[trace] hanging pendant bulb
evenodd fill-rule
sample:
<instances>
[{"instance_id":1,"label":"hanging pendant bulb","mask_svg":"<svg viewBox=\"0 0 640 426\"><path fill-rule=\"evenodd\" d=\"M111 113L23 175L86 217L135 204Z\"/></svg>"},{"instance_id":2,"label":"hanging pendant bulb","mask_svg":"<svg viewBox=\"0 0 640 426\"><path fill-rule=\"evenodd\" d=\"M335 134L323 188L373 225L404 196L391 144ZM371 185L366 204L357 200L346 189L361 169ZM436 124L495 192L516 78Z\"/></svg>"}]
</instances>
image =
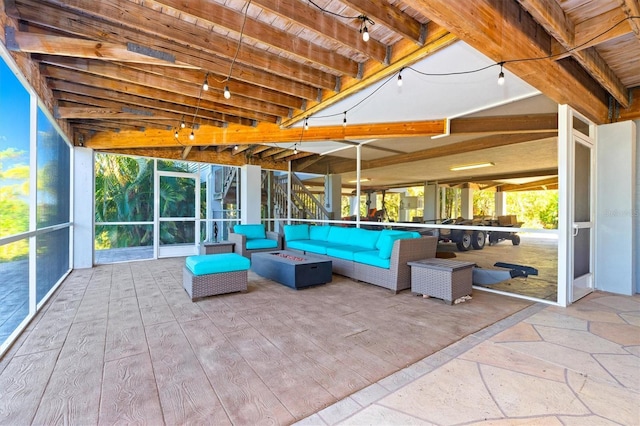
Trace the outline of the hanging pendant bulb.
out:
<instances>
[{"instance_id":1,"label":"hanging pendant bulb","mask_svg":"<svg viewBox=\"0 0 640 426\"><path fill-rule=\"evenodd\" d=\"M204 82L202 87L204 91L208 91L209 87L209 86L206 80L204 81L206 82Z\"/></svg>"},{"instance_id":2,"label":"hanging pendant bulb","mask_svg":"<svg viewBox=\"0 0 640 426\"><path fill-rule=\"evenodd\" d=\"M370 38L367 26L365 25L363 28L362 33L362 37L365 42L369 41L369 37Z\"/></svg>"},{"instance_id":3,"label":"hanging pendant bulb","mask_svg":"<svg viewBox=\"0 0 640 426\"><path fill-rule=\"evenodd\" d=\"M192 130L189 136L190 141L191 140L194 140L195 136L193 130Z\"/></svg>"},{"instance_id":4,"label":"hanging pendant bulb","mask_svg":"<svg viewBox=\"0 0 640 426\"><path fill-rule=\"evenodd\" d=\"M296 145L294 145L293 155L294 154L295 156L298 152Z\"/></svg>"},{"instance_id":5,"label":"hanging pendant bulb","mask_svg":"<svg viewBox=\"0 0 640 426\"><path fill-rule=\"evenodd\" d=\"M230 99L231 95L231 93L228 86L225 86L224 91L224 96L226 99Z\"/></svg>"},{"instance_id":6,"label":"hanging pendant bulb","mask_svg":"<svg viewBox=\"0 0 640 426\"><path fill-rule=\"evenodd\" d=\"M403 83L402 76L401 74L398 74L397 83L398 87L402 87Z\"/></svg>"},{"instance_id":7,"label":"hanging pendant bulb","mask_svg":"<svg viewBox=\"0 0 640 426\"><path fill-rule=\"evenodd\" d=\"M347 125L347 113L345 110L344 114L343 123L343 127L346 127Z\"/></svg>"},{"instance_id":8,"label":"hanging pendant bulb","mask_svg":"<svg viewBox=\"0 0 640 426\"><path fill-rule=\"evenodd\" d=\"M174 138L175 136L176 140L179 136L179 132L176 130L174 134Z\"/></svg>"},{"instance_id":9,"label":"hanging pendant bulb","mask_svg":"<svg viewBox=\"0 0 640 426\"><path fill-rule=\"evenodd\" d=\"M501 67L498 79L498 85L504 85L505 81L505 78L503 70L503 64L501 63L500 65Z\"/></svg>"},{"instance_id":10,"label":"hanging pendant bulb","mask_svg":"<svg viewBox=\"0 0 640 426\"><path fill-rule=\"evenodd\" d=\"M238 145L234 145L233 149L236 150L238 150L239 146L238 148Z\"/></svg>"},{"instance_id":11,"label":"hanging pendant bulb","mask_svg":"<svg viewBox=\"0 0 640 426\"><path fill-rule=\"evenodd\" d=\"M186 127L186 123L183 121L185 120L183 120L180 125L181 128L185 128Z\"/></svg>"},{"instance_id":12,"label":"hanging pendant bulb","mask_svg":"<svg viewBox=\"0 0 640 426\"><path fill-rule=\"evenodd\" d=\"M305 118L304 125L304 130L309 130L308 119L309 118Z\"/></svg>"}]
</instances>

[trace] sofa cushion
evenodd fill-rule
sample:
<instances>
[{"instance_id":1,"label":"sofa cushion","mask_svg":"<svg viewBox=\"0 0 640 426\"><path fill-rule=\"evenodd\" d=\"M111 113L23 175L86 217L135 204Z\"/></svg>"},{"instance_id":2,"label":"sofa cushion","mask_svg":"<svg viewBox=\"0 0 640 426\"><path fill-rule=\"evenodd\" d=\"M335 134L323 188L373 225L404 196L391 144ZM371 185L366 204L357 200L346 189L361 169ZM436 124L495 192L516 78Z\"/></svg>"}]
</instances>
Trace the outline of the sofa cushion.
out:
<instances>
[{"instance_id":1,"label":"sofa cushion","mask_svg":"<svg viewBox=\"0 0 640 426\"><path fill-rule=\"evenodd\" d=\"M396 240L407 239L412 239L416 237L410 232L404 232L402 233L381 235L380 240L384 240L380 244L379 253L379 257L383 259L389 259L393 250L393 246Z\"/></svg>"},{"instance_id":2,"label":"sofa cushion","mask_svg":"<svg viewBox=\"0 0 640 426\"><path fill-rule=\"evenodd\" d=\"M327 241L328 235L332 227L330 226L310 226L309 229L309 239L314 240Z\"/></svg>"},{"instance_id":3,"label":"sofa cushion","mask_svg":"<svg viewBox=\"0 0 640 426\"><path fill-rule=\"evenodd\" d=\"M298 240L309 240L309 224L298 224L296 225L285 225L283 226L285 240L288 242Z\"/></svg>"},{"instance_id":4,"label":"sofa cushion","mask_svg":"<svg viewBox=\"0 0 640 426\"><path fill-rule=\"evenodd\" d=\"M185 266L196 276L219 273L247 270L250 268L250 261L249 259L235 253L226 253L222 254L188 256L185 261Z\"/></svg>"},{"instance_id":5,"label":"sofa cushion","mask_svg":"<svg viewBox=\"0 0 640 426\"><path fill-rule=\"evenodd\" d=\"M341 259L353 261L354 259L354 253L368 250L360 246L352 245L336 245L327 247L326 252L327 255Z\"/></svg>"},{"instance_id":6,"label":"sofa cushion","mask_svg":"<svg viewBox=\"0 0 640 426\"><path fill-rule=\"evenodd\" d=\"M254 239L262 239L266 238L265 228L264 224L238 224L234 226L234 233L246 235L247 240Z\"/></svg>"},{"instance_id":7,"label":"sofa cushion","mask_svg":"<svg viewBox=\"0 0 640 426\"><path fill-rule=\"evenodd\" d=\"M265 249L271 249L269 248L278 249L278 241L264 238L262 239L254 238L256 239L247 239L246 246L245 248L248 250Z\"/></svg>"},{"instance_id":8,"label":"sofa cushion","mask_svg":"<svg viewBox=\"0 0 640 426\"><path fill-rule=\"evenodd\" d=\"M326 254L327 247L333 245L333 244L326 241L306 240L295 240L287 243L287 248L295 249L297 250L319 254Z\"/></svg>"},{"instance_id":9,"label":"sofa cushion","mask_svg":"<svg viewBox=\"0 0 640 426\"><path fill-rule=\"evenodd\" d=\"M384 259L379 256L379 250L368 250L354 253L354 261L360 263L386 269L390 269L390 259L388 258Z\"/></svg>"},{"instance_id":10,"label":"sofa cushion","mask_svg":"<svg viewBox=\"0 0 640 426\"><path fill-rule=\"evenodd\" d=\"M348 228L344 227L332 226L328 234L327 241L334 243L341 244L345 244L350 242L351 234L355 228Z\"/></svg>"},{"instance_id":11,"label":"sofa cushion","mask_svg":"<svg viewBox=\"0 0 640 426\"><path fill-rule=\"evenodd\" d=\"M351 244L363 247L369 249L376 249L376 244L382 231L376 230L369 230L360 228L356 228L352 230L351 239L347 242Z\"/></svg>"},{"instance_id":12,"label":"sofa cushion","mask_svg":"<svg viewBox=\"0 0 640 426\"><path fill-rule=\"evenodd\" d=\"M388 242L387 240L382 238L382 237L390 235L408 234L412 235L411 238L420 238L420 233L413 231L409 231L389 229L384 229L380 231L380 236L376 244L376 249L381 249L383 245L387 244Z\"/></svg>"}]
</instances>

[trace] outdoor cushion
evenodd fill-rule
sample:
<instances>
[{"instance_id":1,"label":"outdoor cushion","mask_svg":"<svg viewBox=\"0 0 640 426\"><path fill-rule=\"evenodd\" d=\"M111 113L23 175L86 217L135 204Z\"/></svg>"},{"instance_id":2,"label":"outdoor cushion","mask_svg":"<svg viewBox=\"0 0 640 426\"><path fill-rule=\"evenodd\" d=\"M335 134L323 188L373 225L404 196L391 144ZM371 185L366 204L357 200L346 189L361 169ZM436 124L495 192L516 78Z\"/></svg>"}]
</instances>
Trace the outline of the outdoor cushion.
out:
<instances>
[{"instance_id":1,"label":"outdoor cushion","mask_svg":"<svg viewBox=\"0 0 640 426\"><path fill-rule=\"evenodd\" d=\"M382 245L387 243L388 242L384 239L382 237L390 235L405 234L407 233L413 235L412 238L419 238L420 236L421 235L417 232L413 231L408 231L388 229L382 229L384 230L380 231L380 236L376 244L375 248L380 249L381 249Z\"/></svg>"},{"instance_id":2,"label":"outdoor cushion","mask_svg":"<svg viewBox=\"0 0 640 426\"><path fill-rule=\"evenodd\" d=\"M250 268L250 260L240 255L233 253L226 253L222 254L188 256L185 261L185 266L196 276L219 273L247 270Z\"/></svg>"},{"instance_id":3,"label":"outdoor cushion","mask_svg":"<svg viewBox=\"0 0 640 426\"><path fill-rule=\"evenodd\" d=\"M351 228L332 226L327 237L327 241L334 243L343 244L349 242L353 234L351 234L352 230L357 228Z\"/></svg>"},{"instance_id":4,"label":"outdoor cushion","mask_svg":"<svg viewBox=\"0 0 640 426\"><path fill-rule=\"evenodd\" d=\"M327 241L328 235L332 226L310 226L309 229L309 239L314 240L316 240Z\"/></svg>"},{"instance_id":5,"label":"outdoor cushion","mask_svg":"<svg viewBox=\"0 0 640 426\"><path fill-rule=\"evenodd\" d=\"M381 234L381 232L377 230L369 230L360 228L352 229L352 239L348 243L356 245L370 249L376 249L376 244Z\"/></svg>"},{"instance_id":6,"label":"outdoor cushion","mask_svg":"<svg viewBox=\"0 0 640 426\"><path fill-rule=\"evenodd\" d=\"M334 245L326 241L306 240L295 240L287 243L287 247L298 250L308 252L319 254L326 254L327 247Z\"/></svg>"},{"instance_id":7,"label":"outdoor cushion","mask_svg":"<svg viewBox=\"0 0 640 426\"><path fill-rule=\"evenodd\" d=\"M360 263L382 268L386 269L390 269L390 259L388 258L384 259L379 256L379 250L371 250L367 251L358 252L354 253L354 261Z\"/></svg>"},{"instance_id":8,"label":"outdoor cushion","mask_svg":"<svg viewBox=\"0 0 640 426\"><path fill-rule=\"evenodd\" d=\"M247 240L254 239L262 239L266 238L265 228L264 224L238 224L234 226L234 233L246 235Z\"/></svg>"},{"instance_id":9,"label":"outdoor cushion","mask_svg":"<svg viewBox=\"0 0 640 426\"><path fill-rule=\"evenodd\" d=\"M285 240L288 242L298 240L309 240L309 224L299 224L297 225L284 225L283 229L284 231Z\"/></svg>"},{"instance_id":10,"label":"outdoor cushion","mask_svg":"<svg viewBox=\"0 0 640 426\"><path fill-rule=\"evenodd\" d=\"M386 234L381 236L380 239L383 240L380 244L379 253L379 257L383 259L389 259L391 255L393 249L394 241L402 239L411 239L415 238L412 232L405 232L404 233L392 234Z\"/></svg>"},{"instance_id":11,"label":"outdoor cushion","mask_svg":"<svg viewBox=\"0 0 640 426\"><path fill-rule=\"evenodd\" d=\"M278 240L267 239L265 238L259 239L255 239L247 239L246 246L245 248L248 250L263 249L267 249L271 248L278 249Z\"/></svg>"},{"instance_id":12,"label":"outdoor cushion","mask_svg":"<svg viewBox=\"0 0 640 426\"><path fill-rule=\"evenodd\" d=\"M338 246L331 246L327 247L326 254L330 256L342 259L353 261L354 259L354 252L364 251L367 249L360 246L352 245L340 245Z\"/></svg>"}]
</instances>

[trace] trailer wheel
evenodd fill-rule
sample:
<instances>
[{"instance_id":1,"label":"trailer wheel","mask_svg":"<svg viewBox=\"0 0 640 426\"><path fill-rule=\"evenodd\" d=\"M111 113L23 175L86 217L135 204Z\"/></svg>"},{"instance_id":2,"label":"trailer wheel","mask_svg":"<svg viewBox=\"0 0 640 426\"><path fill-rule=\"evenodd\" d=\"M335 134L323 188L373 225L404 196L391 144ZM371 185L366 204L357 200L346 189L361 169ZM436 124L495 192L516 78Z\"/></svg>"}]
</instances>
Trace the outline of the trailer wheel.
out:
<instances>
[{"instance_id":1,"label":"trailer wheel","mask_svg":"<svg viewBox=\"0 0 640 426\"><path fill-rule=\"evenodd\" d=\"M494 245L498 243L499 241L499 239L497 235L493 232L489 233L489 243L490 245Z\"/></svg>"},{"instance_id":2,"label":"trailer wheel","mask_svg":"<svg viewBox=\"0 0 640 426\"><path fill-rule=\"evenodd\" d=\"M472 235L472 237L471 242L474 249L480 250L484 248L486 241L486 236L484 232L485 231L474 231Z\"/></svg>"},{"instance_id":3,"label":"trailer wheel","mask_svg":"<svg viewBox=\"0 0 640 426\"><path fill-rule=\"evenodd\" d=\"M467 233L463 233L461 236L460 241L456 243L456 245L459 251L468 251L472 246L472 238L471 234Z\"/></svg>"},{"instance_id":4,"label":"trailer wheel","mask_svg":"<svg viewBox=\"0 0 640 426\"><path fill-rule=\"evenodd\" d=\"M511 237L512 244L516 246L520 244L520 239L519 235L515 234Z\"/></svg>"}]
</instances>

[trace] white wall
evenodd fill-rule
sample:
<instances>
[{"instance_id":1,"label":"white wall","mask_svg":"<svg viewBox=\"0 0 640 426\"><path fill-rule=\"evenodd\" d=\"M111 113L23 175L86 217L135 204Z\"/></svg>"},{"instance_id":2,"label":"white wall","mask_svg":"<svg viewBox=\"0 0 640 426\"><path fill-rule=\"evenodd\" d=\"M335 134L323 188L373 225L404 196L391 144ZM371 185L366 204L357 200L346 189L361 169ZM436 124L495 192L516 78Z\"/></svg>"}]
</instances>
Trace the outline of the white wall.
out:
<instances>
[{"instance_id":1,"label":"white wall","mask_svg":"<svg viewBox=\"0 0 640 426\"><path fill-rule=\"evenodd\" d=\"M595 272L597 289L627 295L633 294L636 285L637 254L635 250L637 238L633 230L637 227L637 202L636 147L637 143L636 124L630 120L625 122L603 125L598 128L598 139L596 153L597 188L596 201L597 205L595 225L596 235Z\"/></svg>"},{"instance_id":2,"label":"white wall","mask_svg":"<svg viewBox=\"0 0 640 426\"><path fill-rule=\"evenodd\" d=\"M94 234L93 230L94 210L94 179L93 150L86 148L74 147L74 165L73 196L74 200L73 211L73 240L74 244L73 249L73 269L93 267L93 250Z\"/></svg>"}]
</instances>

